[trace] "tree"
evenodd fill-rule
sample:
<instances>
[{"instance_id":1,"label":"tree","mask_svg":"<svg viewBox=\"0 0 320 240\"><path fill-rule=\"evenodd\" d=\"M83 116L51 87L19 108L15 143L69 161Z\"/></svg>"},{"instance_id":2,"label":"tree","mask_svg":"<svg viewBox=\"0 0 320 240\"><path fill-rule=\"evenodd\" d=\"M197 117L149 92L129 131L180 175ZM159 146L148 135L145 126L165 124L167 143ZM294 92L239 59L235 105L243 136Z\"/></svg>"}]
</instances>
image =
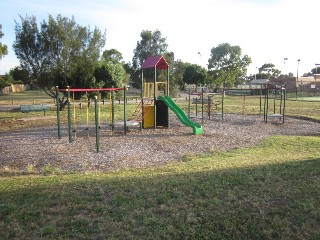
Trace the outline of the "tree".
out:
<instances>
[{"instance_id":1,"label":"tree","mask_svg":"<svg viewBox=\"0 0 320 240\"><path fill-rule=\"evenodd\" d=\"M8 52L7 45L3 44L0 42L0 61L3 57L4 56L8 54ZM4 35L2 31L2 26L0 23L0 40Z\"/></svg>"},{"instance_id":2,"label":"tree","mask_svg":"<svg viewBox=\"0 0 320 240\"><path fill-rule=\"evenodd\" d=\"M134 50L134 55L132 61L132 70L131 72L133 80L135 84L135 86L140 86L140 69L142 64L145 60L147 57L152 56L159 55L163 55L167 52L167 48L168 46L166 42L166 38L161 37L161 32L158 30L152 31L154 32L147 30L143 30L140 35L141 39L141 40L137 42L137 46ZM146 78L150 78L152 77L152 73L151 71L147 71L145 75Z\"/></svg>"},{"instance_id":3,"label":"tree","mask_svg":"<svg viewBox=\"0 0 320 240\"><path fill-rule=\"evenodd\" d=\"M24 69L21 67L15 67L15 68L10 70L10 75L12 75L12 76L15 81L19 81L20 80L25 84L29 84L31 80L29 72L25 69Z\"/></svg>"},{"instance_id":4,"label":"tree","mask_svg":"<svg viewBox=\"0 0 320 240\"><path fill-rule=\"evenodd\" d=\"M311 70L311 73L314 74L320 74L320 67L318 66L317 66Z\"/></svg>"},{"instance_id":5,"label":"tree","mask_svg":"<svg viewBox=\"0 0 320 240\"><path fill-rule=\"evenodd\" d=\"M129 76L126 71L125 64L122 60L123 60L122 53L115 49L111 49L109 50L105 50L102 55L102 57L97 68L95 70L94 74L96 81L98 81L101 87L122 87L127 85L129 80ZM102 97L106 97L106 93L102 92Z\"/></svg>"},{"instance_id":6,"label":"tree","mask_svg":"<svg viewBox=\"0 0 320 240\"><path fill-rule=\"evenodd\" d=\"M263 77L264 78L268 79L272 78L276 78L276 77L280 76L281 72L280 70L276 69L274 64L270 63L266 63L262 65L259 69L259 75L260 73Z\"/></svg>"},{"instance_id":7,"label":"tree","mask_svg":"<svg viewBox=\"0 0 320 240\"><path fill-rule=\"evenodd\" d=\"M154 32L147 30L143 30L140 35L141 39L137 44L136 48L134 50L133 62L133 66L135 69L140 68L145 59L150 56L161 55L167 52L167 49L168 45L166 42L166 38L161 37L161 32L158 30L152 31Z\"/></svg>"},{"instance_id":8,"label":"tree","mask_svg":"<svg viewBox=\"0 0 320 240\"><path fill-rule=\"evenodd\" d=\"M34 79L36 79L40 87L51 97L55 97L54 87L65 88L69 86L72 88L87 88L100 86L94 78L94 69L98 64L101 50L105 43L105 34L96 28L92 30L88 27L84 27L76 24L74 18L70 19L58 15L55 20L50 14L47 21L42 21L39 30L35 16L22 18L20 15L21 24L16 22L15 30L16 38L13 47L22 67L28 70Z\"/></svg>"},{"instance_id":9,"label":"tree","mask_svg":"<svg viewBox=\"0 0 320 240\"><path fill-rule=\"evenodd\" d=\"M111 49L109 50L105 50L102 54L102 58L108 61L116 62L118 63L123 62L123 58L122 53L115 49Z\"/></svg>"},{"instance_id":10,"label":"tree","mask_svg":"<svg viewBox=\"0 0 320 240\"><path fill-rule=\"evenodd\" d=\"M203 85L208 83L207 80L208 78L206 69L196 64L188 64L185 69L183 76L183 82L186 84L195 84L196 86Z\"/></svg>"},{"instance_id":11,"label":"tree","mask_svg":"<svg viewBox=\"0 0 320 240\"><path fill-rule=\"evenodd\" d=\"M236 45L237 46L232 46L228 43L223 43L211 49L211 55L208 61L208 67L209 73L216 86L224 85L225 86L232 86L237 83L242 82L246 75L248 65L251 63L251 58L247 55L242 56L242 51L240 47Z\"/></svg>"},{"instance_id":12,"label":"tree","mask_svg":"<svg viewBox=\"0 0 320 240\"><path fill-rule=\"evenodd\" d=\"M184 90L185 88L185 82L183 80L183 76L185 72L186 68L188 65L188 63L184 63L179 59L173 62L172 74L172 78L171 76L170 81L171 82L173 78L175 83L176 84L178 85L180 90Z\"/></svg>"}]
</instances>

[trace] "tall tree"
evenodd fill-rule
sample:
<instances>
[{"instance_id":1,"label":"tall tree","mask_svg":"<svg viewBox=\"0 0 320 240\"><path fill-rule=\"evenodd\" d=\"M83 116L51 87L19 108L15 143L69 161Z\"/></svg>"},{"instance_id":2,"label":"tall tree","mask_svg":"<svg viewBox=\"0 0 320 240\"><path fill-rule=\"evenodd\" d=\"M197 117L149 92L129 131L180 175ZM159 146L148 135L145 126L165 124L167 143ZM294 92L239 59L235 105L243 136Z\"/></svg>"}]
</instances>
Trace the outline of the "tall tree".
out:
<instances>
[{"instance_id":1,"label":"tall tree","mask_svg":"<svg viewBox=\"0 0 320 240\"><path fill-rule=\"evenodd\" d=\"M27 70L20 67L16 67L10 70L10 75L12 75L13 79L16 81L23 81L24 84L29 84L31 80L29 72Z\"/></svg>"},{"instance_id":2,"label":"tall tree","mask_svg":"<svg viewBox=\"0 0 320 240\"><path fill-rule=\"evenodd\" d=\"M115 49L110 49L112 50L106 50L103 52L101 61L100 61L98 66L95 70L94 74L96 81L100 83L102 88L103 87L122 87L127 85L129 80L129 76L126 71L125 65L122 61L122 55L119 51Z\"/></svg>"},{"instance_id":3,"label":"tall tree","mask_svg":"<svg viewBox=\"0 0 320 240\"><path fill-rule=\"evenodd\" d=\"M140 68L145 59L150 56L160 55L164 55L167 51L168 44L166 42L166 38L165 38L161 36L161 32L158 30L153 31L153 32L149 30L143 30L140 35L141 39L141 40L137 42L137 46L134 50L134 55L132 61L132 77L134 82L136 86L140 86ZM146 78L151 77L153 73L146 72Z\"/></svg>"},{"instance_id":4,"label":"tall tree","mask_svg":"<svg viewBox=\"0 0 320 240\"><path fill-rule=\"evenodd\" d=\"M271 78L275 78L279 76L280 76L281 72L280 70L276 69L274 64L270 63L266 63L262 65L259 69L259 73L261 76L265 76L264 78L270 79Z\"/></svg>"},{"instance_id":5,"label":"tall tree","mask_svg":"<svg viewBox=\"0 0 320 240\"><path fill-rule=\"evenodd\" d=\"M197 86L203 85L208 83L207 80L208 80L207 71L207 70L199 65L195 64L188 64L185 69L183 76L183 82L186 84L194 84Z\"/></svg>"},{"instance_id":6,"label":"tall tree","mask_svg":"<svg viewBox=\"0 0 320 240\"><path fill-rule=\"evenodd\" d=\"M167 52L168 43L167 45L166 40L166 38L161 37L161 32L158 30L153 31L153 32L149 30L143 30L140 35L141 39L141 40L137 42L137 46L134 50L134 54L132 62L133 62L133 67L137 69L138 68L139 68L147 57L157 55L161 55Z\"/></svg>"},{"instance_id":7,"label":"tall tree","mask_svg":"<svg viewBox=\"0 0 320 240\"><path fill-rule=\"evenodd\" d=\"M311 73L314 74L320 74L320 67L318 66L314 67L316 68L311 69Z\"/></svg>"},{"instance_id":8,"label":"tall tree","mask_svg":"<svg viewBox=\"0 0 320 240\"><path fill-rule=\"evenodd\" d=\"M73 18L69 19L58 14L55 20L50 14L47 21L42 21L39 29L35 16L22 18L20 15L21 24L16 22L15 30L16 38L13 47L22 67L28 70L38 82L39 86L43 88L49 96L55 97L54 87L58 85L61 89L69 86L73 88L95 87L99 85L94 78L94 70L99 61L100 53L105 43L105 33L101 33L99 29L95 28L92 30L88 27L84 27L77 24Z\"/></svg>"},{"instance_id":9,"label":"tall tree","mask_svg":"<svg viewBox=\"0 0 320 240\"><path fill-rule=\"evenodd\" d=\"M3 57L4 56L8 54L8 52L7 45L3 44L0 42L0 61ZM4 35L2 31L2 26L0 23L0 40Z\"/></svg>"},{"instance_id":10,"label":"tall tree","mask_svg":"<svg viewBox=\"0 0 320 240\"><path fill-rule=\"evenodd\" d=\"M223 84L225 86L232 86L241 81L245 78L248 66L251 62L251 58L247 55L242 55L242 49L238 46L233 46L228 43L223 43L211 49L211 55L208 61L208 67L209 73L217 88Z\"/></svg>"},{"instance_id":11,"label":"tall tree","mask_svg":"<svg viewBox=\"0 0 320 240\"><path fill-rule=\"evenodd\" d=\"M185 82L183 80L183 76L187 66L190 64L186 63L185 63L179 59L173 62L172 73L172 77L170 78L170 82L174 79L176 85L178 85L180 90L184 90L185 88Z\"/></svg>"},{"instance_id":12,"label":"tall tree","mask_svg":"<svg viewBox=\"0 0 320 240\"><path fill-rule=\"evenodd\" d=\"M115 49L111 49L109 50L105 50L102 54L102 58L103 58L108 61L116 62L121 63L119 62L123 62L123 58L122 53Z\"/></svg>"}]
</instances>

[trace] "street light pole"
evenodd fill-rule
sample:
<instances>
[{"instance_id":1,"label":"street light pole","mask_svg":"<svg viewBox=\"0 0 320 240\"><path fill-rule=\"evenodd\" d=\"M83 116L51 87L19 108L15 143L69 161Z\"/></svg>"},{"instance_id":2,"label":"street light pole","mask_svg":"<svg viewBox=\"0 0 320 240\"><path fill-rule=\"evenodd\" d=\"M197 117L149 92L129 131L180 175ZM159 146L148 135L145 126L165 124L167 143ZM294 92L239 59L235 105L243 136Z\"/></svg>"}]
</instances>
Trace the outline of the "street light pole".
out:
<instances>
[{"instance_id":1,"label":"street light pole","mask_svg":"<svg viewBox=\"0 0 320 240\"><path fill-rule=\"evenodd\" d=\"M284 58L284 71L283 75L287 74L286 73L286 68L285 64L288 59L289 58Z\"/></svg>"},{"instance_id":2,"label":"street light pole","mask_svg":"<svg viewBox=\"0 0 320 240\"><path fill-rule=\"evenodd\" d=\"M297 99L298 85L298 74L299 76L298 72L300 59L298 59L297 62L297 72L296 85L296 101Z\"/></svg>"}]
</instances>

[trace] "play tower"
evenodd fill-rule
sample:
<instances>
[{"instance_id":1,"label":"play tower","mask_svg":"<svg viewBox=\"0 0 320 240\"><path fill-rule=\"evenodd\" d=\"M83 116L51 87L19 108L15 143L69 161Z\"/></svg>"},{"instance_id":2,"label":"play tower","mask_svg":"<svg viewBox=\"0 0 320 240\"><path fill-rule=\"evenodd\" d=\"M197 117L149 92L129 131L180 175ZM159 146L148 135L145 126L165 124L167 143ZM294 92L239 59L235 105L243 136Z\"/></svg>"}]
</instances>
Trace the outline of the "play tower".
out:
<instances>
[{"instance_id":1,"label":"play tower","mask_svg":"<svg viewBox=\"0 0 320 240\"><path fill-rule=\"evenodd\" d=\"M141 67L142 74L141 75L141 97L142 119L142 127L146 128L169 127L169 114L168 107L158 96L169 96L169 65L166 61L162 55L158 55L149 57L144 61ZM167 77L165 81L163 80L159 81L159 75ZM145 74L148 73L150 80L145 80ZM164 74L158 70L166 70L166 74ZM153 82L150 76L151 74L153 74Z\"/></svg>"}]
</instances>

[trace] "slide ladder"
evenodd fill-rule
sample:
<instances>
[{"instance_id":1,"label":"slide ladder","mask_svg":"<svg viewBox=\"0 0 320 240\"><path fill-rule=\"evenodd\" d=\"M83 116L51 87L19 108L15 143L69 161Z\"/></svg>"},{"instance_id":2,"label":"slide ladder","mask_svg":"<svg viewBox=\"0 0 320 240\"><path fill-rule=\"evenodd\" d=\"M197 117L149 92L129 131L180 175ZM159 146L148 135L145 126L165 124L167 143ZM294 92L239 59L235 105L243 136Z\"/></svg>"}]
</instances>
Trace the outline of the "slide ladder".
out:
<instances>
[{"instance_id":1,"label":"slide ladder","mask_svg":"<svg viewBox=\"0 0 320 240\"><path fill-rule=\"evenodd\" d=\"M202 134L203 133L203 129L201 125L198 123L194 122L190 120L182 109L168 96L159 96L158 99L163 101L177 116L182 123L187 126L192 128L193 130L193 134L198 135Z\"/></svg>"}]
</instances>

